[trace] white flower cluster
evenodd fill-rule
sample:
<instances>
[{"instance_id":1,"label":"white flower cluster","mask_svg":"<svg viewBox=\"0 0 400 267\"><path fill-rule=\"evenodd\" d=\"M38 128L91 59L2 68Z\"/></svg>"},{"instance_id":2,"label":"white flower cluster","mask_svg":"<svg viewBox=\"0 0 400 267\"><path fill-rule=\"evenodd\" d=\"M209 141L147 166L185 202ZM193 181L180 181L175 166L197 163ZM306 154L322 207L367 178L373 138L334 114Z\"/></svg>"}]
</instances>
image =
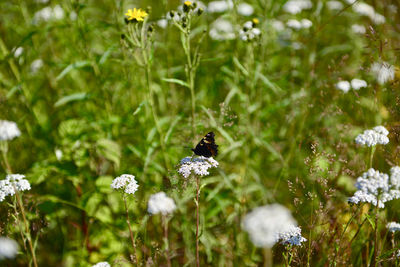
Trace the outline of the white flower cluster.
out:
<instances>
[{"instance_id":1,"label":"white flower cluster","mask_svg":"<svg viewBox=\"0 0 400 267\"><path fill-rule=\"evenodd\" d=\"M94 265L91 266L93 267L111 267L111 265L107 262L100 262Z\"/></svg>"},{"instance_id":2,"label":"white flower cluster","mask_svg":"<svg viewBox=\"0 0 400 267\"><path fill-rule=\"evenodd\" d=\"M0 120L0 141L4 141L11 140L21 135L21 133L16 123L11 121L4 120Z\"/></svg>"},{"instance_id":3,"label":"white flower cluster","mask_svg":"<svg viewBox=\"0 0 400 267\"><path fill-rule=\"evenodd\" d=\"M358 190L354 194L348 201L355 204L362 203L370 203L376 206L377 204L379 208L384 208L386 202L396 199L400 198L400 190L399 184L394 184L390 181L398 181L399 171L399 167L395 167L391 169L391 176L389 179L389 175L377 171L372 168L367 171L363 173L361 177L358 177L355 185Z\"/></svg>"},{"instance_id":4,"label":"white flower cluster","mask_svg":"<svg viewBox=\"0 0 400 267\"><path fill-rule=\"evenodd\" d=\"M293 225L284 231L280 232L277 234L277 238L281 244L288 245L286 244L295 245L299 246L302 243L308 240L302 236L301 233L301 228L297 226Z\"/></svg>"},{"instance_id":5,"label":"white flower cluster","mask_svg":"<svg viewBox=\"0 0 400 267\"><path fill-rule=\"evenodd\" d=\"M33 61L32 62L30 66L30 69L32 73L35 73L39 71L43 66L43 61L41 59L37 59Z\"/></svg>"},{"instance_id":6,"label":"white flower cluster","mask_svg":"<svg viewBox=\"0 0 400 267\"><path fill-rule=\"evenodd\" d=\"M375 75L377 80L379 84L383 84L394 79L395 75L395 70L394 66L386 62L376 62L372 64L371 68L371 72Z\"/></svg>"},{"instance_id":7,"label":"white flower cluster","mask_svg":"<svg viewBox=\"0 0 400 267\"><path fill-rule=\"evenodd\" d=\"M24 52L24 48L22 47L18 47L14 49L14 57L16 58L20 57L23 53Z\"/></svg>"},{"instance_id":8,"label":"white flower cluster","mask_svg":"<svg viewBox=\"0 0 400 267\"><path fill-rule=\"evenodd\" d=\"M400 224L396 222L388 222L386 226L390 232L396 232L400 231Z\"/></svg>"},{"instance_id":9,"label":"white flower cluster","mask_svg":"<svg viewBox=\"0 0 400 267\"><path fill-rule=\"evenodd\" d=\"M257 28L255 23L251 21L246 21L248 22L245 22L242 28L239 32L240 39L244 41L249 41L253 40L261 35L261 30L258 28Z\"/></svg>"},{"instance_id":10,"label":"white flower cluster","mask_svg":"<svg viewBox=\"0 0 400 267\"><path fill-rule=\"evenodd\" d=\"M0 180L0 202L2 202L8 195L12 196L15 194L15 190L20 191L26 191L31 189L31 187L29 181L25 179L25 175L17 174L10 174L6 176L6 179L2 180Z\"/></svg>"},{"instance_id":11,"label":"white flower cluster","mask_svg":"<svg viewBox=\"0 0 400 267\"><path fill-rule=\"evenodd\" d=\"M148 202L148 212L151 214L157 214L161 213L163 215L171 214L177 208L173 199L168 197L165 192L160 192L150 196L150 198Z\"/></svg>"},{"instance_id":12,"label":"white flower cluster","mask_svg":"<svg viewBox=\"0 0 400 267\"><path fill-rule=\"evenodd\" d=\"M211 157L209 158L201 156L197 158L187 157L183 158L180 163L181 164L178 171L184 178L188 178L191 174L192 172L196 175L200 176L204 176L209 175L209 173L208 169L209 169L213 167L218 167L219 163L214 159Z\"/></svg>"},{"instance_id":13,"label":"white flower cluster","mask_svg":"<svg viewBox=\"0 0 400 267\"><path fill-rule=\"evenodd\" d=\"M15 258L16 254L17 255L19 247L17 242L16 241L6 237L0 237L0 260L6 258L10 259Z\"/></svg>"},{"instance_id":14,"label":"white flower cluster","mask_svg":"<svg viewBox=\"0 0 400 267\"><path fill-rule=\"evenodd\" d=\"M356 144L364 145L369 147L374 146L378 144L382 144L385 145L389 143L389 139L387 136L389 133L387 129L385 127L381 126L377 126L372 129L366 130L363 133L358 135L355 139Z\"/></svg>"},{"instance_id":15,"label":"white flower cluster","mask_svg":"<svg viewBox=\"0 0 400 267\"><path fill-rule=\"evenodd\" d=\"M326 3L326 4L328 8L328 9L338 11L342 9L343 9L343 5L342 2L334 0L332 0L327 2Z\"/></svg>"},{"instance_id":16,"label":"white flower cluster","mask_svg":"<svg viewBox=\"0 0 400 267\"><path fill-rule=\"evenodd\" d=\"M313 6L311 1L309 0L290 0L284 4L283 8L285 12L292 14L297 14L307 9L311 9L312 7Z\"/></svg>"},{"instance_id":17,"label":"white flower cluster","mask_svg":"<svg viewBox=\"0 0 400 267\"><path fill-rule=\"evenodd\" d=\"M353 12L354 11L361 15L369 17L375 24L383 24L386 20L384 16L375 12L374 8L371 6L365 3L361 2L352 3ZM351 0L350 1L354 2L356 1Z\"/></svg>"},{"instance_id":18,"label":"white flower cluster","mask_svg":"<svg viewBox=\"0 0 400 267\"><path fill-rule=\"evenodd\" d=\"M139 186L136 180L135 181L135 176L128 174L123 174L120 176L115 178L112 182L111 187L116 190L121 189L127 194L131 194L133 195L137 190Z\"/></svg>"},{"instance_id":19,"label":"white flower cluster","mask_svg":"<svg viewBox=\"0 0 400 267\"><path fill-rule=\"evenodd\" d=\"M59 5L57 5L53 8L50 6L48 6L38 11L34 14L34 18L33 20L35 24L39 23L43 21L46 22L52 20L60 20L64 18L64 12L63 8Z\"/></svg>"},{"instance_id":20,"label":"white flower cluster","mask_svg":"<svg viewBox=\"0 0 400 267\"><path fill-rule=\"evenodd\" d=\"M351 82L345 80L341 81L340 81L336 84L336 88L346 93L352 88L355 90L358 90L362 88L367 87L367 83L365 80L357 79L352 79Z\"/></svg>"},{"instance_id":21,"label":"white flower cluster","mask_svg":"<svg viewBox=\"0 0 400 267\"><path fill-rule=\"evenodd\" d=\"M290 28L295 29L293 30L307 29L311 27L312 26L312 22L310 20L306 19L301 19L300 21L295 19L291 19L287 21L286 25Z\"/></svg>"},{"instance_id":22,"label":"white flower cluster","mask_svg":"<svg viewBox=\"0 0 400 267\"><path fill-rule=\"evenodd\" d=\"M353 32L356 33L360 34L364 34L366 33L366 29L363 25L357 24L353 24L352 27L351 26Z\"/></svg>"},{"instance_id":23,"label":"white flower cluster","mask_svg":"<svg viewBox=\"0 0 400 267\"><path fill-rule=\"evenodd\" d=\"M235 39L236 35L235 36L234 28L231 22L227 20L220 18L218 19L212 23L209 33L210 37L214 40L220 40L218 41L226 40L230 40Z\"/></svg>"},{"instance_id":24,"label":"white flower cluster","mask_svg":"<svg viewBox=\"0 0 400 267\"><path fill-rule=\"evenodd\" d=\"M251 241L258 247L263 247L270 248L279 241L288 244L300 244L306 240L301 237L301 232L300 228L296 229L297 223L287 208L279 204L270 204L272 205L267 205L256 208L245 216L242 223L243 225L243 229L249 233Z\"/></svg>"},{"instance_id":25,"label":"white flower cluster","mask_svg":"<svg viewBox=\"0 0 400 267\"><path fill-rule=\"evenodd\" d=\"M210 13L222 13L233 8L234 4L233 4L232 0L222 0L220 1L212 1L208 3L207 9L206 11ZM250 4L243 2L237 5L237 13L243 16L250 16L254 13L254 9Z\"/></svg>"}]
</instances>

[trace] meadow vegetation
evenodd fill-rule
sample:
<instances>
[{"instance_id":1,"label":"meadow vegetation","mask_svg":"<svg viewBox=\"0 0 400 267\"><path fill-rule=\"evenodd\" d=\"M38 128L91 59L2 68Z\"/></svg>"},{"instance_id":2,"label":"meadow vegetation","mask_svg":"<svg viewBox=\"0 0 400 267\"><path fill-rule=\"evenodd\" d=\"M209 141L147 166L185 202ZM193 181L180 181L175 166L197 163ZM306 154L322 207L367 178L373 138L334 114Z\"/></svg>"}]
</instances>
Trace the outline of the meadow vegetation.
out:
<instances>
[{"instance_id":1,"label":"meadow vegetation","mask_svg":"<svg viewBox=\"0 0 400 267\"><path fill-rule=\"evenodd\" d=\"M2 0L0 4L0 131L0 266L318 266L399 266L400 248L400 201L400 135L400 92L399 87L400 9L397 0L231 0L210 1L148 0ZM194 155L192 150L209 131L214 133L219 155L208 157Z\"/></svg>"}]
</instances>

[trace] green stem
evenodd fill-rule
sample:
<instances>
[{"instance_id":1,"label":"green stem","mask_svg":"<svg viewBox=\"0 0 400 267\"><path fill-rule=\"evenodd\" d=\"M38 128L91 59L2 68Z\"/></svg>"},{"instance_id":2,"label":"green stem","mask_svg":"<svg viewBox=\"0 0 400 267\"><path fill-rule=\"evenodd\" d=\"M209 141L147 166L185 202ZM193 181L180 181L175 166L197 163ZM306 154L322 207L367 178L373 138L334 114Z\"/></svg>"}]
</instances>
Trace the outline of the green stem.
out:
<instances>
[{"instance_id":1,"label":"green stem","mask_svg":"<svg viewBox=\"0 0 400 267\"><path fill-rule=\"evenodd\" d=\"M169 247L168 230L168 219L166 216L168 215L162 215L163 232L164 236L165 253L165 257L167 262L167 266L170 267L171 267L171 263L170 256Z\"/></svg>"},{"instance_id":2,"label":"green stem","mask_svg":"<svg viewBox=\"0 0 400 267\"><path fill-rule=\"evenodd\" d=\"M134 252L135 263L137 267L138 266L139 266L137 254L137 252L135 240L133 234L132 228L130 222L129 213L126 198L125 194L123 198L124 200L125 207L126 213L126 220L128 225L130 236L130 237L132 244Z\"/></svg>"},{"instance_id":3,"label":"green stem","mask_svg":"<svg viewBox=\"0 0 400 267\"><path fill-rule=\"evenodd\" d=\"M196 266L199 267L200 267L199 250L199 222L200 224L199 215L199 211L200 207L199 203L200 191L200 180L198 176L196 176Z\"/></svg>"}]
</instances>

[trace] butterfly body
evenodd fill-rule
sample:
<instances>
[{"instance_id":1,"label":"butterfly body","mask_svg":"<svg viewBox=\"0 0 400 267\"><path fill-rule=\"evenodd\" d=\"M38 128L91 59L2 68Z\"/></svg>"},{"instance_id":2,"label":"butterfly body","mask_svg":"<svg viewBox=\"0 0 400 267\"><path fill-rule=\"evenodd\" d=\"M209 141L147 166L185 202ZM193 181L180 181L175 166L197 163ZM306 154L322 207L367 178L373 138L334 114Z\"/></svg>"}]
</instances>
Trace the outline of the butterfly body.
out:
<instances>
[{"instance_id":1,"label":"butterfly body","mask_svg":"<svg viewBox=\"0 0 400 267\"><path fill-rule=\"evenodd\" d=\"M213 157L217 156L218 152L218 145L215 144L215 138L214 140L215 135L213 132L209 132L209 133L205 135L192 151L197 155L207 157L207 158L212 156Z\"/></svg>"}]
</instances>

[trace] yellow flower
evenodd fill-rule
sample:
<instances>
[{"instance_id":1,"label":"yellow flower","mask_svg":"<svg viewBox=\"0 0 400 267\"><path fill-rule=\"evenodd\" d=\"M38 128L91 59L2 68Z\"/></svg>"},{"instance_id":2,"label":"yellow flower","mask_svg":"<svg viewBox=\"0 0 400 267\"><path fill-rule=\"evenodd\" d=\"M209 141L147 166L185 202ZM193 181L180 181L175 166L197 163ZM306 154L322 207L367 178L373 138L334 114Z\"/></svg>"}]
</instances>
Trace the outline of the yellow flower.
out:
<instances>
[{"instance_id":1,"label":"yellow flower","mask_svg":"<svg viewBox=\"0 0 400 267\"><path fill-rule=\"evenodd\" d=\"M184 4L186 6L191 6L192 4L193 3L189 1L185 1Z\"/></svg>"},{"instance_id":2,"label":"yellow flower","mask_svg":"<svg viewBox=\"0 0 400 267\"><path fill-rule=\"evenodd\" d=\"M139 9L135 8L132 10L133 9L128 9L128 11L124 14L129 18L127 18L129 21L134 20L139 21L143 21L146 16L147 18L148 14L148 13L140 8Z\"/></svg>"},{"instance_id":3,"label":"yellow flower","mask_svg":"<svg viewBox=\"0 0 400 267\"><path fill-rule=\"evenodd\" d=\"M252 21L255 25L259 24L259 20L257 18L253 18Z\"/></svg>"}]
</instances>

